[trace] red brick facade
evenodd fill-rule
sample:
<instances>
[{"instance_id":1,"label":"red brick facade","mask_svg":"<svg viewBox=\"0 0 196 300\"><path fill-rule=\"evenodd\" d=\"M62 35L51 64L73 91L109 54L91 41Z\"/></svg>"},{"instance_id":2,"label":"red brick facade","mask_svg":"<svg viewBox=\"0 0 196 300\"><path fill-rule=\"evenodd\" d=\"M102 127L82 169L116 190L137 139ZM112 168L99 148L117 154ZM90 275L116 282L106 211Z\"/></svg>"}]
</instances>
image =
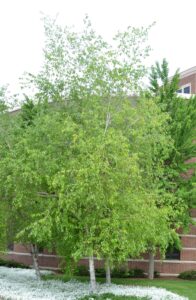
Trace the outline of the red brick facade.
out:
<instances>
[{"instance_id":1,"label":"red brick facade","mask_svg":"<svg viewBox=\"0 0 196 300\"><path fill-rule=\"evenodd\" d=\"M196 67L192 67L194 68L191 68L185 71L180 73L180 83L179 85L180 87L185 86L190 84L191 88L191 92L189 93L194 94L196 94Z\"/></svg>"},{"instance_id":2,"label":"red brick facade","mask_svg":"<svg viewBox=\"0 0 196 300\"><path fill-rule=\"evenodd\" d=\"M182 248L180 252L180 260L162 260L156 256L155 263L155 270L160 272L162 276L176 276L180 273L187 270L196 269L196 225L190 225L190 232L186 234L180 234L182 243ZM24 263L28 265L32 265L32 260L29 247L18 244L14 244L14 251L8 253L6 257L8 259L14 260L18 262ZM59 265L61 261L61 258L56 256L54 253L50 253L46 250L43 254L39 254L39 261L40 267L45 268L56 270L59 269ZM128 264L129 268L140 268L147 272L148 268L148 256L144 254L144 259L140 259L128 260ZM95 260L95 266L98 268L104 266L104 260ZM196 209L191 209L191 216L196 219ZM82 259L79 264L88 264L88 259Z\"/></svg>"}]
</instances>

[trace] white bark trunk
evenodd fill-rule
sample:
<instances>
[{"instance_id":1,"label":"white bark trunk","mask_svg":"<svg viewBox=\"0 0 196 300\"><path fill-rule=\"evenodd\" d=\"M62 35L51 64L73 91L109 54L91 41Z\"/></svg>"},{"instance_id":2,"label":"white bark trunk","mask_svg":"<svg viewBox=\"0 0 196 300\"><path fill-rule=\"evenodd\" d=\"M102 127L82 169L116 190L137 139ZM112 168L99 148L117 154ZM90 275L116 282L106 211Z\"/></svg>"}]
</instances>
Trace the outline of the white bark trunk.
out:
<instances>
[{"instance_id":1,"label":"white bark trunk","mask_svg":"<svg viewBox=\"0 0 196 300\"><path fill-rule=\"evenodd\" d=\"M36 275L36 276L38 280L41 280L41 275L38 262L38 250L36 245L35 244L31 244L31 252L33 261L33 265Z\"/></svg>"},{"instance_id":2,"label":"white bark trunk","mask_svg":"<svg viewBox=\"0 0 196 300\"><path fill-rule=\"evenodd\" d=\"M94 260L93 256L90 256L89 259L89 265L90 281L91 289L92 293L95 293L96 289L96 282L95 271L94 264Z\"/></svg>"},{"instance_id":3,"label":"white bark trunk","mask_svg":"<svg viewBox=\"0 0 196 300\"><path fill-rule=\"evenodd\" d=\"M154 280L154 255L152 251L150 251L149 254L149 267L148 274L148 278L152 280L153 278Z\"/></svg>"},{"instance_id":4,"label":"white bark trunk","mask_svg":"<svg viewBox=\"0 0 196 300\"><path fill-rule=\"evenodd\" d=\"M106 282L107 284L111 284L111 276L110 263L108 259L106 259L106 265L105 263L106 273Z\"/></svg>"}]
</instances>

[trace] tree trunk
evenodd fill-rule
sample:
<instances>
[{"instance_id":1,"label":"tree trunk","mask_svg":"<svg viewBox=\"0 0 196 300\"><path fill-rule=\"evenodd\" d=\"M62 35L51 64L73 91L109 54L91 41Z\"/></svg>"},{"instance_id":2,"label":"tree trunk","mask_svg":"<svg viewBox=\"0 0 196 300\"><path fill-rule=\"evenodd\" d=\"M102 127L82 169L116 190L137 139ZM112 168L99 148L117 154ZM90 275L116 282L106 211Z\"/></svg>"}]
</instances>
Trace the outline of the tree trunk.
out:
<instances>
[{"instance_id":1,"label":"tree trunk","mask_svg":"<svg viewBox=\"0 0 196 300\"><path fill-rule=\"evenodd\" d=\"M38 262L38 252L37 245L35 244L31 244L31 252L33 261L33 265L36 275L37 279L40 280L41 280L41 275Z\"/></svg>"},{"instance_id":2,"label":"tree trunk","mask_svg":"<svg viewBox=\"0 0 196 300\"><path fill-rule=\"evenodd\" d=\"M94 260L93 256L90 256L89 259L89 265L90 281L91 289L92 293L95 293L96 289L96 282L95 271L94 264Z\"/></svg>"},{"instance_id":3,"label":"tree trunk","mask_svg":"<svg viewBox=\"0 0 196 300\"><path fill-rule=\"evenodd\" d=\"M149 254L149 265L148 274L148 278L152 280L154 279L154 255L152 251L150 251Z\"/></svg>"},{"instance_id":4,"label":"tree trunk","mask_svg":"<svg viewBox=\"0 0 196 300\"><path fill-rule=\"evenodd\" d=\"M109 259L106 259L105 267L106 269L106 282L107 284L111 284L111 275L110 264Z\"/></svg>"}]
</instances>

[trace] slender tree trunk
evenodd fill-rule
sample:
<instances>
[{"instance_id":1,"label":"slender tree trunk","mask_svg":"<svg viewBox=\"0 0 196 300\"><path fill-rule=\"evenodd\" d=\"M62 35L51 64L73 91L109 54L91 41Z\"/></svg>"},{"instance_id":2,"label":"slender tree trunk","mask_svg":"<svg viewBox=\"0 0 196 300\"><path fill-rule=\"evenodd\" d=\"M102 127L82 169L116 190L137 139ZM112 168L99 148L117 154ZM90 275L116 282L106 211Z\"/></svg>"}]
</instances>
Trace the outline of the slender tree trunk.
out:
<instances>
[{"instance_id":1,"label":"slender tree trunk","mask_svg":"<svg viewBox=\"0 0 196 300\"><path fill-rule=\"evenodd\" d=\"M90 278L90 282L92 293L95 293L96 289L96 280L95 273L94 260L93 256L90 256L89 259L89 268Z\"/></svg>"},{"instance_id":2,"label":"slender tree trunk","mask_svg":"<svg viewBox=\"0 0 196 300\"><path fill-rule=\"evenodd\" d=\"M107 284L111 284L111 272L109 259L106 259L105 267L106 271L106 282Z\"/></svg>"},{"instance_id":3,"label":"slender tree trunk","mask_svg":"<svg viewBox=\"0 0 196 300\"><path fill-rule=\"evenodd\" d=\"M33 261L33 265L36 275L37 279L40 280L41 280L41 275L39 266L38 261L38 252L37 245L35 244L31 244L31 252Z\"/></svg>"},{"instance_id":4,"label":"slender tree trunk","mask_svg":"<svg viewBox=\"0 0 196 300\"><path fill-rule=\"evenodd\" d=\"M154 279L154 255L152 251L150 251L149 254L149 265L148 274L148 278L152 280Z\"/></svg>"}]
</instances>

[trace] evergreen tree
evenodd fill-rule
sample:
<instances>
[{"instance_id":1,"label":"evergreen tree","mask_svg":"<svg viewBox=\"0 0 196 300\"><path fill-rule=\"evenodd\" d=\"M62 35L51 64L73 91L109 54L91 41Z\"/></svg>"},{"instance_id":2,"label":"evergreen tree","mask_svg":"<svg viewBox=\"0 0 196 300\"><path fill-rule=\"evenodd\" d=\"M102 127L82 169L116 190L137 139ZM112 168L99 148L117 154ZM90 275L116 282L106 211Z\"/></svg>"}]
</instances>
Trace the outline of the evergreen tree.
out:
<instances>
[{"instance_id":1,"label":"evergreen tree","mask_svg":"<svg viewBox=\"0 0 196 300\"><path fill-rule=\"evenodd\" d=\"M150 90L156 98L156 101L163 112L169 113L170 117L168 121L170 134L174 144L174 146L169 158L165 162L167 172L167 176L172 184L172 189L179 193L179 197L184 199L190 208L194 203L194 192L195 174L194 169L195 163L190 164L186 164L187 161L196 156L195 132L196 124L196 98L194 95L189 99L182 98L177 92L179 88L179 73L177 70L172 78L169 78L169 70L167 61L164 59L161 65L157 62L155 66L151 68L150 81ZM188 170L192 167L191 176L189 176ZM188 177L188 181L182 179Z\"/></svg>"},{"instance_id":2,"label":"evergreen tree","mask_svg":"<svg viewBox=\"0 0 196 300\"><path fill-rule=\"evenodd\" d=\"M189 177L191 165L185 163L191 158L196 156L196 144L193 142L195 138L196 118L196 97L192 97L189 99L184 99L177 94L177 90L179 89L179 80L180 76L178 70L171 79L169 76L169 70L167 61L164 59L161 65L157 62L151 69L149 93L147 93L147 98L154 96L154 100L158 105L163 113L169 113L168 124L168 133L170 136L173 143L172 150L167 158L164 162L164 171L159 180L164 189L174 196L172 201L164 200L162 204L167 207L168 205L172 208L170 216L170 223L172 228L176 228L180 226L187 229L190 222L188 207L189 208L194 205L195 197L195 171L192 165L191 174ZM174 239L172 243L176 242L175 236ZM179 242L177 241L178 248L179 247ZM157 203L158 207L161 204Z\"/></svg>"}]
</instances>

